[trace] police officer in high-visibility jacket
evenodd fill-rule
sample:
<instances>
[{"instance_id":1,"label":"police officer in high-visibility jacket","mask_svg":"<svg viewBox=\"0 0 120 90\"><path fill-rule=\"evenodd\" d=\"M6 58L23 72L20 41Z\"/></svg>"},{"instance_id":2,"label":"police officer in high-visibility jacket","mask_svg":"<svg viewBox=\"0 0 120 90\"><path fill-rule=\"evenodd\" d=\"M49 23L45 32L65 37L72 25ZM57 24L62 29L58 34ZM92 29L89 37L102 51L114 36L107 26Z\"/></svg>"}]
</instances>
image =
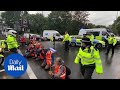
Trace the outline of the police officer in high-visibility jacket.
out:
<instances>
[{"instance_id":1,"label":"police officer in high-visibility jacket","mask_svg":"<svg viewBox=\"0 0 120 90\"><path fill-rule=\"evenodd\" d=\"M16 38L17 32L14 30L9 30L8 33L7 39L6 40L8 48L8 50L12 52L17 53L17 50L19 46L18 45L17 39Z\"/></svg>"},{"instance_id":2,"label":"police officer in high-visibility jacket","mask_svg":"<svg viewBox=\"0 0 120 90\"><path fill-rule=\"evenodd\" d=\"M70 37L67 31L66 30L63 40L64 43L65 41L65 51L68 51L69 49L69 45Z\"/></svg>"},{"instance_id":3,"label":"police officer in high-visibility jacket","mask_svg":"<svg viewBox=\"0 0 120 90\"><path fill-rule=\"evenodd\" d=\"M94 35L91 33L90 32L87 36L90 40L93 44L94 39Z\"/></svg>"},{"instance_id":4,"label":"police officer in high-visibility jacket","mask_svg":"<svg viewBox=\"0 0 120 90\"><path fill-rule=\"evenodd\" d=\"M0 47L4 49L6 48L6 45L5 42L6 44L5 40L0 40Z\"/></svg>"},{"instance_id":5,"label":"police officer in high-visibility jacket","mask_svg":"<svg viewBox=\"0 0 120 90\"><path fill-rule=\"evenodd\" d=\"M107 56L111 48L112 50L112 56L114 53L114 49L117 42L116 37L115 39L114 34L111 34L110 38L109 36L107 40L108 41L107 54L106 52Z\"/></svg>"},{"instance_id":6,"label":"police officer in high-visibility jacket","mask_svg":"<svg viewBox=\"0 0 120 90\"><path fill-rule=\"evenodd\" d=\"M75 59L74 63L79 64L80 64L81 68L81 72L85 80L86 79L91 79L92 75L92 74L94 71L95 68L96 72L96 73L100 74L104 73L103 72L102 62L100 57L99 50L93 47L89 38L82 38L81 43L82 41L81 46L77 55Z\"/></svg>"}]
</instances>

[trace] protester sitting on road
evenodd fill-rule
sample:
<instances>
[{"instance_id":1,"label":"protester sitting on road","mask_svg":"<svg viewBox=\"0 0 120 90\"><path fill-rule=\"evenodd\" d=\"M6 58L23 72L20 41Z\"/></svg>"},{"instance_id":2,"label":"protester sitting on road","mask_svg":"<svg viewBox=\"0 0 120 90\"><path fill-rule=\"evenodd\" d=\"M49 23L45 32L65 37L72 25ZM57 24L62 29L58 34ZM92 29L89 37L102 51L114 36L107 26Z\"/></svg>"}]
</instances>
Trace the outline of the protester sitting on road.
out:
<instances>
[{"instance_id":1,"label":"protester sitting on road","mask_svg":"<svg viewBox=\"0 0 120 90\"><path fill-rule=\"evenodd\" d=\"M23 36L19 38L21 39L20 40L21 46L25 46L26 42L26 38Z\"/></svg>"},{"instance_id":2,"label":"protester sitting on road","mask_svg":"<svg viewBox=\"0 0 120 90\"><path fill-rule=\"evenodd\" d=\"M45 50L44 45L43 47L41 43L39 46L39 47L36 52L36 60L41 60L42 62L45 58L46 52L46 48Z\"/></svg>"},{"instance_id":3,"label":"protester sitting on road","mask_svg":"<svg viewBox=\"0 0 120 90\"><path fill-rule=\"evenodd\" d=\"M25 55L23 56L28 57L34 57L35 55L35 48L33 44L30 44L26 50L25 51Z\"/></svg>"},{"instance_id":4,"label":"protester sitting on road","mask_svg":"<svg viewBox=\"0 0 120 90\"><path fill-rule=\"evenodd\" d=\"M53 71L49 71L50 78L53 79L66 79L66 68L63 63L63 60L59 57L56 58L53 68Z\"/></svg>"},{"instance_id":5,"label":"protester sitting on road","mask_svg":"<svg viewBox=\"0 0 120 90\"><path fill-rule=\"evenodd\" d=\"M41 66L46 68L44 69L47 70L51 68L51 67L54 63L54 53L51 49L47 49L47 50L44 61Z\"/></svg>"},{"instance_id":6,"label":"protester sitting on road","mask_svg":"<svg viewBox=\"0 0 120 90\"><path fill-rule=\"evenodd\" d=\"M23 56L28 57L30 56L30 54L31 44L29 44L29 45L25 51L25 55Z\"/></svg>"}]
</instances>

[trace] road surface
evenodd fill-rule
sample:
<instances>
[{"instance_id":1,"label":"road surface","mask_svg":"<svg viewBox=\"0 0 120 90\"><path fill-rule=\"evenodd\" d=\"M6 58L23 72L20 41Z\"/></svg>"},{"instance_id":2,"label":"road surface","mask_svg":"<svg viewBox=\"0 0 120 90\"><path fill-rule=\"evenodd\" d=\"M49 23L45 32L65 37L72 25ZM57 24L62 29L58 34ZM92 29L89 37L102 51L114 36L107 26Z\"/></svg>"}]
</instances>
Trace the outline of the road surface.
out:
<instances>
[{"instance_id":1,"label":"road surface","mask_svg":"<svg viewBox=\"0 0 120 90\"><path fill-rule=\"evenodd\" d=\"M116 47L114 57L113 55L112 61L111 63L107 63L105 57L106 57L105 55L105 51L107 50L103 49L100 52L100 53L103 65L104 73L101 75L97 75L94 71L92 78L95 79L120 79L120 58L119 60L120 56L120 47L118 47L120 46ZM74 65L74 60L78 52L79 48L80 47L70 47L70 48L69 52L67 52L63 50L64 46L62 42L58 42L58 40L55 45L55 50L56 48L57 52L55 55L55 58L59 56L64 60L66 65L70 68L72 73L71 72L70 79L81 79L83 78L80 72L80 68L79 65L75 64ZM46 71L40 66L42 62L38 61L34 61L36 60L31 58L29 59L27 59L29 66L30 70L25 73L25 74L18 78L21 79L34 79L32 78L39 79L48 79L48 72ZM43 44L45 48L52 47L53 47L52 43L48 41L45 41L41 43ZM25 48L27 47L24 47L20 48L21 51L24 55ZM5 72L3 73L4 72L0 72L1 73L0 76L0 77L4 76L1 74L5 74ZM31 72L32 70L32 74L31 76Z\"/></svg>"}]
</instances>

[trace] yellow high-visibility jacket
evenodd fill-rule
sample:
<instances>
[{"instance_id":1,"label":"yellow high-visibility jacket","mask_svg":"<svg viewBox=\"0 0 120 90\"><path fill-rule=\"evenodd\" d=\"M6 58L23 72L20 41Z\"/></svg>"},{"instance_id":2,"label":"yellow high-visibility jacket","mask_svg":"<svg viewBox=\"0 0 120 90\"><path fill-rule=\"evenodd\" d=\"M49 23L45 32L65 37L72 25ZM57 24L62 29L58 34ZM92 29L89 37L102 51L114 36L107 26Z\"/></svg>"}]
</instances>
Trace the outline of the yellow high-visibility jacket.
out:
<instances>
[{"instance_id":1,"label":"yellow high-visibility jacket","mask_svg":"<svg viewBox=\"0 0 120 90\"><path fill-rule=\"evenodd\" d=\"M87 48L83 50L80 48L78 53L75 59L74 63L79 64L81 62L82 65L86 65L95 64L95 67L96 73L101 74L103 73L102 61L100 57L99 50L96 50L92 45L90 48L91 52L89 54L88 52L88 48Z\"/></svg>"}]
</instances>

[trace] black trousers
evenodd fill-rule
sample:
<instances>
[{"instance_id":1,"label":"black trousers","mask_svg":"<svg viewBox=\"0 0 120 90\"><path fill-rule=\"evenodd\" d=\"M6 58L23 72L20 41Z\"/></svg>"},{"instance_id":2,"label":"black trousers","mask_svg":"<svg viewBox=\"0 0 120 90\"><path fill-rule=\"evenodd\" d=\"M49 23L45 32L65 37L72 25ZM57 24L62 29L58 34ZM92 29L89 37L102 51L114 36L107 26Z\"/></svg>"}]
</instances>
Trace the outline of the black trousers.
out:
<instances>
[{"instance_id":1,"label":"black trousers","mask_svg":"<svg viewBox=\"0 0 120 90\"><path fill-rule=\"evenodd\" d=\"M114 50L115 46L112 45L114 44L108 44L107 50L107 54L106 52L107 56L110 50L111 48L112 50L112 56L114 54Z\"/></svg>"},{"instance_id":2,"label":"black trousers","mask_svg":"<svg viewBox=\"0 0 120 90\"><path fill-rule=\"evenodd\" d=\"M18 53L17 48L14 48L10 49L10 52L13 53Z\"/></svg>"},{"instance_id":3,"label":"black trousers","mask_svg":"<svg viewBox=\"0 0 120 90\"><path fill-rule=\"evenodd\" d=\"M65 41L65 51L69 50L69 41Z\"/></svg>"},{"instance_id":4,"label":"black trousers","mask_svg":"<svg viewBox=\"0 0 120 90\"><path fill-rule=\"evenodd\" d=\"M92 78L92 74L93 74L95 68L95 64L91 65L84 65L86 66L81 65L81 72L85 80L86 79L91 79Z\"/></svg>"},{"instance_id":5,"label":"black trousers","mask_svg":"<svg viewBox=\"0 0 120 90\"><path fill-rule=\"evenodd\" d=\"M21 47L23 47L27 44L24 42L23 42L21 43Z\"/></svg>"}]
</instances>

